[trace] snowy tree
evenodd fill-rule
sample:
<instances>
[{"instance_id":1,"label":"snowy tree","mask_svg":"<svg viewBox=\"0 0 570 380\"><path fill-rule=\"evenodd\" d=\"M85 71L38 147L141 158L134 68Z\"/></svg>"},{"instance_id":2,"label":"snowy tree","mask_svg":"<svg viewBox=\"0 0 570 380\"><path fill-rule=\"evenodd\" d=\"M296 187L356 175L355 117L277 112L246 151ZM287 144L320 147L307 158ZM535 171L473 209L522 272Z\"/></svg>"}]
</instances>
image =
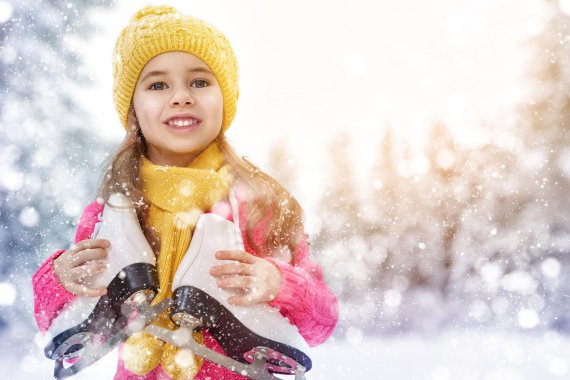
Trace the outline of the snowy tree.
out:
<instances>
[{"instance_id":1,"label":"snowy tree","mask_svg":"<svg viewBox=\"0 0 570 380\"><path fill-rule=\"evenodd\" d=\"M87 11L93 7L109 6L112 1L3 1L3 8L8 15L0 26L0 55L2 95L0 99L0 161L4 165L0 175L0 222L2 226L0 233L0 283L17 295L18 301L14 303L4 299L0 308L0 325L11 342L29 342L36 329L32 316L31 275L55 248L65 248L71 243L78 218L83 206L94 197L101 164L110 148L93 139L89 132L97 127L84 117L84 108L90 106L89 99L81 98L81 88L89 85L90 81L79 55L73 47L80 41L86 41L95 30L87 19ZM14 348L19 354L30 348L28 344L15 344Z\"/></svg>"},{"instance_id":2,"label":"snowy tree","mask_svg":"<svg viewBox=\"0 0 570 380\"><path fill-rule=\"evenodd\" d=\"M535 263L532 274L538 283L538 291L542 293L543 321L551 322L557 327L565 331L570 331L570 309L568 305L567 298L570 293L570 280L568 268L570 268L570 202L568 198L570 191L570 105L570 16L560 11L561 2L550 0L546 2L550 12L550 17L543 30L532 42L535 53L531 68L530 77L535 81L530 84L533 90L531 98L521 111L521 127L525 133L521 137L528 153L520 159L519 166L527 172L529 177L528 189L533 192L528 209L524 216L526 222L534 226L534 234L529 237L529 260Z\"/></svg>"},{"instance_id":3,"label":"snowy tree","mask_svg":"<svg viewBox=\"0 0 570 380\"><path fill-rule=\"evenodd\" d=\"M498 121L481 123L481 128L492 136L486 144L470 147L458 144L443 124L434 125L425 151L413 150L406 142L395 140L389 128L380 144L378 160L369 176L370 193L362 195L353 184L351 165L338 157L348 157L342 145L333 145L331 158L334 172L321 202L322 230L315 242L326 271L333 271L334 286L347 310L347 322L380 332L435 328L448 325L473 326L493 325L509 328L554 328L569 332L568 310L570 243L569 225L570 162L568 128L570 104L569 17L560 11L557 2L549 1L550 17L543 30L530 44L534 58L529 75L533 95L524 105L511 111L518 118L513 127L500 126Z\"/></svg>"},{"instance_id":4,"label":"snowy tree","mask_svg":"<svg viewBox=\"0 0 570 380\"><path fill-rule=\"evenodd\" d=\"M453 245L462 258L454 267L455 287L472 295L468 314L478 323L491 321L500 325L526 328L554 327L568 332L567 305L568 283L567 270L570 250L568 214L570 210L567 195L570 191L568 176L568 118L570 84L568 80L568 17L557 10L558 3L548 2L551 13L545 28L532 42L534 60L529 75L532 94L527 104L521 107L515 128L498 131L493 142L478 150L469 152L468 163L465 167L470 173L467 178L476 178L476 200L463 215L463 225Z\"/></svg>"},{"instance_id":5,"label":"snowy tree","mask_svg":"<svg viewBox=\"0 0 570 380\"><path fill-rule=\"evenodd\" d=\"M378 306L373 282L377 277L377 266L369 265L368 260L371 256L366 234L369 226L365 216L367 212L366 207L361 201L361 193L363 189L359 189L357 179L354 173L354 158L351 153L351 138L346 134L341 134L334 138L329 147L328 154L330 165L326 172L326 178L320 201L318 216L321 221L321 230L313 239L314 254L325 270L329 284L341 300L341 320L345 322L339 326L338 333L342 333L346 327L355 321L367 320L369 325L374 325ZM367 328L363 324L358 327Z\"/></svg>"},{"instance_id":6,"label":"snowy tree","mask_svg":"<svg viewBox=\"0 0 570 380\"><path fill-rule=\"evenodd\" d=\"M413 150L409 145L400 141L393 141L392 134L389 129L383 139L379 163L371 169L373 178L380 178L379 182L374 184L375 190L372 197L365 202L375 208L374 214L378 222L368 234L371 248L384 250L383 259L378 267L376 289L380 289L380 326L382 331L417 329L416 323L421 323L423 329L429 325L433 328L441 324L444 317L440 305L449 293L447 289L454 257L451 245L458 227L457 215L459 208L449 182L454 175L451 165L458 154L446 129L442 126L436 126L431 137L428 152ZM421 320L416 315L424 316Z\"/></svg>"}]
</instances>

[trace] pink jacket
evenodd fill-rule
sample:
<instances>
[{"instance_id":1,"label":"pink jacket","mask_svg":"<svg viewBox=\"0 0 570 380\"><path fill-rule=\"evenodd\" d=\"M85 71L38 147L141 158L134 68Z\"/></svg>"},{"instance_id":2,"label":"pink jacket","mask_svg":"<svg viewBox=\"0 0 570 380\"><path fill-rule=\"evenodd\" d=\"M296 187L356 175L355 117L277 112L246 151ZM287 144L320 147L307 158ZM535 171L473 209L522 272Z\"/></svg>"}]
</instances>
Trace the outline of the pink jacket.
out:
<instances>
[{"instance_id":1,"label":"pink jacket","mask_svg":"<svg viewBox=\"0 0 570 380\"><path fill-rule=\"evenodd\" d=\"M328 288L324 282L321 267L310 259L308 243L304 240L299 246L295 255L295 264L291 265L274 258L267 258L279 267L282 273L282 286L278 296L269 304L279 309L282 315L288 318L290 322L298 327L300 333L311 347L324 342L332 332L338 319L338 305L336 297ZM47 259L32 277L34 296L34 314L40 331L46 332L59 311L76 296L64 290L53 272L53 261L65 250L59 250ZM83 212L76 233L75 242L87 239L92 235L98 216L105 206L93 201ZM246 378L205 360L195 379L244 379ZM125 369L121 357L121 347L120 347L118 368L114 380L168 380L160 366L144 377L136 376ZM221 202L211 211L233 221L232 210L228 202ZM222 353L222 349L212 336L205 331L205 346ZM261 244L265 226L264 222L255 227L253 236L256 243ZM239 210L240 229L245 232L247 223L244 204L240 204ZM255 254L244 234L244 244L247 252Z\"/></svg>"}]
</instances>

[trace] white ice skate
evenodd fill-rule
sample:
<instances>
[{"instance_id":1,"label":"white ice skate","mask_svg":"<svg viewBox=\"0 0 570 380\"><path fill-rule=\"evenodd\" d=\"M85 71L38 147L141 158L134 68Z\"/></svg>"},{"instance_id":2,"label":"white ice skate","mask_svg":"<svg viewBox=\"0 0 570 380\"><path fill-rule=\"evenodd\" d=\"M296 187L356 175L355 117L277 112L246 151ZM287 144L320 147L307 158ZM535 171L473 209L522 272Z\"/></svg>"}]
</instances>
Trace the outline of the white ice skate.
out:
<instances>
[{"instance_id":1,"label":"white ice skate","mask_svg":"<svg viewBox=\"0 0 570 380\"><path fill-rule=\"evenodd\" d=\"M100 297L77 297L68 303L54 320L48 332L53 338L45 349L45 355L49 358L55 360L54 376L59 379L73 375L92 364L113 349L116 345L125 340L135 331L140 331L171 304L169 299L151 307L150 302L154 297L158 289L158 279L155 267L155 256L140 227L136 213L129 199L123 195L118 193L112 195L104 209L101 222L93 238L109 239L110 243L107 259L108 267L103 273L85 277L84 282L85 286L94 288L107 287L107 295Z\"/></svg>"},{"instance_id":2,"label":"white ice skate","mask_svg":"<svg viewBox=\"0 0 570 380\"><path fill-rule=\"evenodd\" d=\"M312 364L310 359L303 351L308 352L309 348L296 327L283 317L277 309L264 303L250 306L235 306L226 302L231 293L221 289L216 285L216 281L209 273L209 268L221 262L214 257L217 250L244 250L240 231L233 223L215 214L204 214L198 220L190 246L175 274L173 282L173 305L171 311L171 319L181 327L177 330L171 331L152 324L144 330L163 340L182 348L187 348L195 354L253 379L277 379L269 372L295 375L297 379L303 379L305 371L309 370ZM202 327L206 328L217 340L228 356L217 353L202 346L193 339L191 331Z\"/></svg>"}]
</instances>

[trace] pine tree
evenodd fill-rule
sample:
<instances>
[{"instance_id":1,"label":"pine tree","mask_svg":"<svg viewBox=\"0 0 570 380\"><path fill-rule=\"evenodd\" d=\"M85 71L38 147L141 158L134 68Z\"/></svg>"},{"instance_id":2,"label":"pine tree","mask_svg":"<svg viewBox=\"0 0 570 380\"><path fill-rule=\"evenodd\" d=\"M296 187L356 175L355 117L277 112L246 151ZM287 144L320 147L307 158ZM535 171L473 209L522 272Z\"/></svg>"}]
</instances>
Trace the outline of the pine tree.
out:
<instances>
[{"instance_id":1,"label":"pine tree","mask_svg":"<svg viewBox=\"0 0 570 380\"><path fill-rule=\"evenodd\" d=\"M535 53L530 75L534 78L532 99L521 110L521 128L524 132L523 138L527 159L521 157L519 165L525 168L528 173L527 190L533 194L524 215L525 221L533 224L533 235L528 237L530 247L528 251L529 260L532 264L532 275L537 279L545 304L542 314L543 322L551 323L558 328L570 332L570 308L566 299L570 293L570 276L567 271L570 266L570 245L567 240L570 233L570 203L568 199L570 192L570 124L570 26L570 17L562 12L557 1L546 0L546 4L552 14L543 30L532 42Z\"/></svg>"},{"instance_id":2,"label":"pine tree","mask_svg":"<svg viewBox=\"0 0 570 380\"><path fill-rule=\"evenodd\" d=\"M374 302L374 294L367 291L371 289L370 283L376 276L375 269L367 264L364 258L368 256L370 249L365 239L367 225L363 222L360 195L353 168L354 164L350 137L346 134L340 134L334 138L329 147L328 154L328 160L330 166L317 213L322 223L322 228L312 241L313 253L318 260L324 267L330 286L340 299L342 312L341 319L348 322L339 326L338 333L353 321L367 320L366 324L358 326L364 328L372 324L376 309Z\"/></svg>"},{"instance_id":3,"label":"pine tree","mask_svg":"<svg viewBox=\"0 0 570 380\"><path fill-rule=\"evenodd\" d=\"M18 342L31 342L36 329L32 316L33 303L30 282L31 275L55 248L66 248L72 241L76 223L83 206L93 199L102 161L110 147L93 139L89 132L97 127L84 117L84 109L96 103L77 96L76 87L89 85L89 79L84 73L81 58L71 47L70 38L87 40L95 29L86 16L88 10L95 6L101 7L110 5L111 1L38 2L37 1L9 1L13 16L1 26L1 43L2 95L0 99L0 160L3 166L0 175L0 248L0 282L14 286L19 300L0 314L0 327L7 329L8 338L14 343L14 354L21 356L31 346Z\"/></svg>"}]
</instances>

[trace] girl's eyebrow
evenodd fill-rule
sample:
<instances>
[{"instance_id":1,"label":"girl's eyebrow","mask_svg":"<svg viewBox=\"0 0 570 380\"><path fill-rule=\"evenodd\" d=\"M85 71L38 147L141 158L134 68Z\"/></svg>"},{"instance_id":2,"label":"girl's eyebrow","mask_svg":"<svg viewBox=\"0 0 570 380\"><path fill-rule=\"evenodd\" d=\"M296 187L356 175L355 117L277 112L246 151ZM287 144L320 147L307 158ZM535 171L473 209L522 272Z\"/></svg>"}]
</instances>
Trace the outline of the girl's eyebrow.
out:
<instances>
[{"instance_id":1,"label":"girl's eyebrow","mask_svg":"<svg viewBox=\"0 0 570 380\"><path fill-rule=\"evenodd\" d=\"M150 77L155 76L167 75L169 71L165 71L156 70L152 71L151 71L145 75L141 79L141 83ZM209 68L203 67L194 67L196 68L191 68L187 70L186 69L186 73L191 73L200 72L208 74L213 74Z\"/></svg>"}]
</instances>

